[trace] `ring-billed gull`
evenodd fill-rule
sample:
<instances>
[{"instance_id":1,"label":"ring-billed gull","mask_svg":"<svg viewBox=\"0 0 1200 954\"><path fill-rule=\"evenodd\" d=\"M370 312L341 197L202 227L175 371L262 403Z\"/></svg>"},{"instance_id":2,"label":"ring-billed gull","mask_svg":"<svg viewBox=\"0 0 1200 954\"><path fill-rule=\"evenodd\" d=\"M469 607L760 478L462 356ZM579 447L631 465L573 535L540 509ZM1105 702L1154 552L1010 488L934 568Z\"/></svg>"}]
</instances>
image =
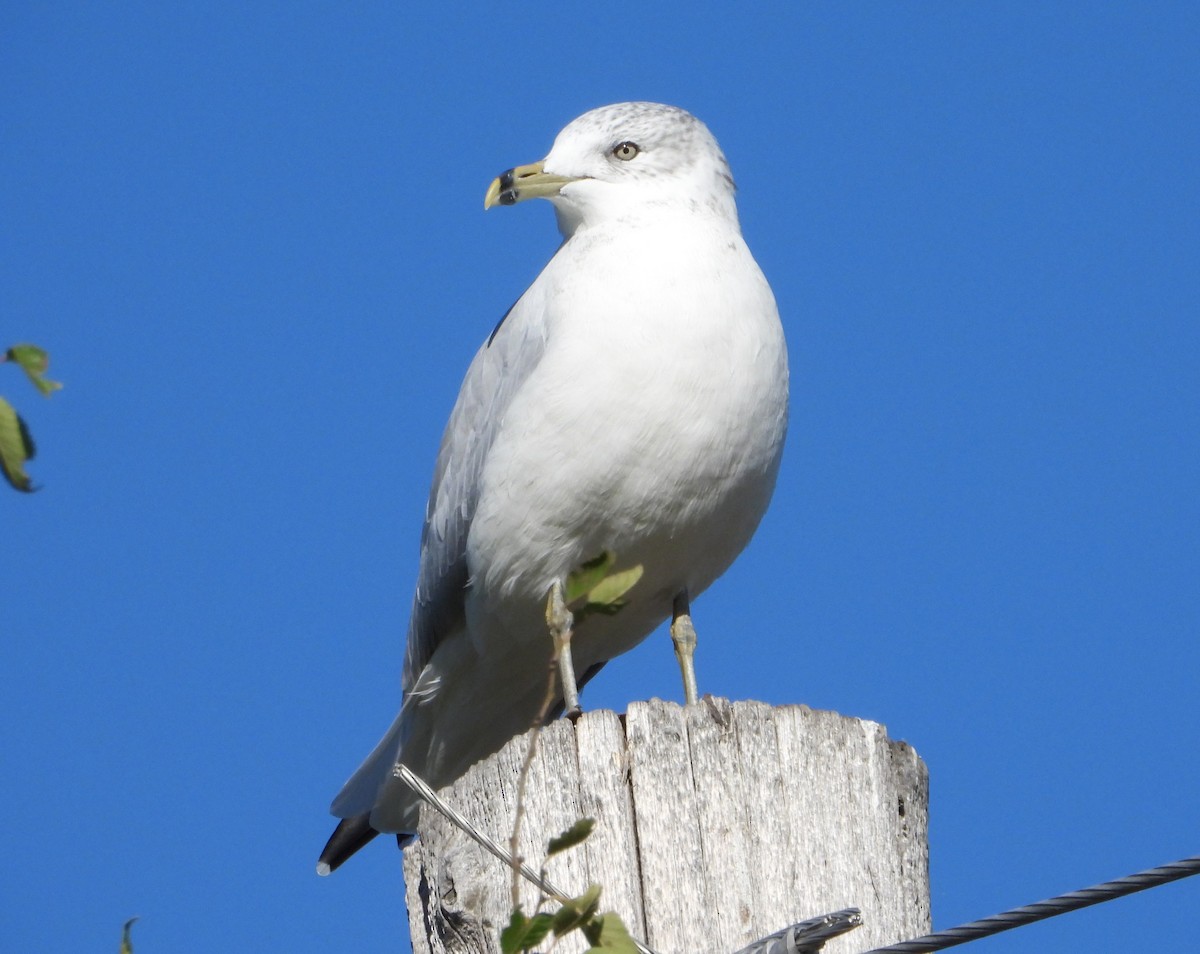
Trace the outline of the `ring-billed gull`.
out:
<instances>
[{"instance_id":1,"label":"ring-billed gull","mask_svg":"<svg viewBox=\"0 0 1200 954\"><path fill-rule=\"evenodd\" d=\"M428 505L402 679L403 703L394 724L333 802L332 813L342 818L317 867L327 874L378 832L415 833L419 800L392 772L398 759L437 789L529 727L543 702L551 643L544 618L547 596L574 568L606 551L644 572L619 614L590 616L577 627L571 644L575 672L582 683L607 660L632 648L668 616L690 703L695 700L689 601L710 585L748 544L774 489L786 429L788 376L785 342L772 292L741 236L729 166L708 127L682 109L651 103L622 103L590 111L564 127L544 161L511 169L491 184L484 207L542 197L553 203L564 241L543 271L479 349L467 372L440 446Z\"/></svg>"}]
</instances>

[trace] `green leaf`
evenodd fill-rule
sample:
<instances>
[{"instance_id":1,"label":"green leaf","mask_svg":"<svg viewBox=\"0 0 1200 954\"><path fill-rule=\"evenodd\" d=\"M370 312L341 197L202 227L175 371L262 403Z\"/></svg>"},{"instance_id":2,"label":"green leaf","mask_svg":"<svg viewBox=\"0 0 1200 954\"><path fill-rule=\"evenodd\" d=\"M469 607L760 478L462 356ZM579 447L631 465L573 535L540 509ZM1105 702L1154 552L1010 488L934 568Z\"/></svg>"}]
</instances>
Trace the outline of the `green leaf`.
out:
<instances>
[{"instance_id":1,"label":"green leaf","mask_svg":"<svg viewBox=\"0 0 1200 954\"><path fill-rule=\"evenodd\" d=\"M638 954L638 949L619 916L610 911L594 919L584 932L593 946L587 954L603 952L607 954Z\"/></svg>"},{"instance_id":2,"label":"green leaf","mask_svg":"<svg viewBox=\"0 0 1200 954\"><path fill-rule=\"evenodd\" d=\"M539 943L549 934L552 927L553 917L549 912L542 912L531 918L521 945L522 949L529 950Z\"/></svg>"},{"instance_id":3,"label":"green leaf","mask_svg":"<svg viewBox=\"0 0 1200 954\"><path fill-rule=\"evenodd\" d=\"M550 932L553 922L553 916L546 912L538 913L532 918L527 918L519 907L512 912L509 925L501 932L501 949L504 954L515 954L519 951L529 950L542 941Z\"/></svg>"},{"instance_id":4,"label":"green leaf","mask_svg":"<svg viewBox=\"0 0 1200 954\"><path fill-rule=\"evenodd\" d=\"M557 937L581 927L586 931L588 922L593 918L598 908L602 887L593 883L583 894L576 898L564 901L561 908L554 915L553 931Z\"/></svg>"},{"instance_id":5,"label":"green leaf","mask_svg":"<svg viewBox=\"0 0 1200 954\"><path fill-rule=\"evenodd\" d=\"M605 550L599 555L583 563L568 575L564 592L564 602L569 606L586 595L605 578L616 559L615 554Z\"/></svg>"},{"instance_id":6,"label":"green leaf","mask_svg":"<svg viewBox=\"0 0 1200 954\"><path fill-rule=\"evenodd\" d=\"M560 835L551 839L548 844L547 858L580 844L588 838L594 828L595 820L590 818L582 818Z\"/></svg>"},{"instance_id":7,"label":"green leaf","mask_svg":"<svg viewBox=\"0 0 1200 954\"><path fill-rule=\"evenodd\" d=\"M25 423L7 401L0 397L0 467L11 486L20 491L31 492L34 488L30 479L24 470L23 464L35 456L36 448Z\"/></svg>"},{"instance_id":8,"label":"green leaf","mask_svg":"<svg viewBox=\"0 0 1200 954\"><path fill-rule=\"evenodd\" d=\"M12 361L21 367L42 395L47 396L62 387L61 383L44 379L44 374L49 365L49 357L47 352L37 346L26 344L12 346L5 354L4 359Z\"/></svg>"},{"instance_id":9,"label":"green leaf","mask_svg":"<svg viewBox=\"0 0 1200 954\"><path fill-rule=\"evenodd\" d=\"M614 606L618 608L624 605L623 598L628 592L639 580L644 572L641 564L626 570L608 575L588 592L587 596L589 605L602 606Z\"/></svg>"},{"instance_id":10,"label":"green leaf","mask_svg":"<svg viewBox=\"0 0 1200 954\"><path fill-rule=\"evenodd\" d=\"M519 906L511 912L509 925L502 930L500 938L502 954L515 954L520 948L520 941L524 936L529 920L523 913Z\"/></svg>"},{"instance_id":11,"label":"green leaf","mask_svg":"<svg viewBox=\"0 0 1200 954\"><path fill-rule=\"evenodd\" d=\"M593 614L614 615L627 604L624 597L642 576L643 568L639 565L617 572L611 572L617 557L610 551L606 551L582 564L568 576L564 590L564 601L573 614L576 624Z\"/></svg>"},{"instance_id":12,"label":"green leaf","mask_svg":"<svg viewBox=\"0 0 1200 954\"><path fill-rule=\"evenodd\" d=\"M133 948L131 940L131 927L139 918L135 916L124 923L123 934L120 950L120 954L133 954Z\"/></svg>"}]
</instances>

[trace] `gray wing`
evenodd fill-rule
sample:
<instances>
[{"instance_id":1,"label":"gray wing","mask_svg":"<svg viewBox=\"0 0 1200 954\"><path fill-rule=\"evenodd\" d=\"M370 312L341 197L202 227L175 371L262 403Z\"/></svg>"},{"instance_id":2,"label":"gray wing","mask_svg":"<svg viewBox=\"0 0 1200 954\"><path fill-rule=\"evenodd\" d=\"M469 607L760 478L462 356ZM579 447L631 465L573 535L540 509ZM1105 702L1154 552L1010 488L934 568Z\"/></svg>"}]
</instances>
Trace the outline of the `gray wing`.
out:
<instances>
[{"instance_id":1,"label":"gray wing","mask_svg":"<svg viewBox=\"0 0 1200 954\"><path fill-rule=\"evenodd\" d=\"M426 510L417 585L410 620L402 682L404 693L410 692L441 641L463 624L465 591L467 586L466 542L478 500L480 475L485 461L501 425L507 407L541 359L545 346L545 317L526 305L527 294L510 309L471 362L442 438Z\"/></svg>"}]
</instances>

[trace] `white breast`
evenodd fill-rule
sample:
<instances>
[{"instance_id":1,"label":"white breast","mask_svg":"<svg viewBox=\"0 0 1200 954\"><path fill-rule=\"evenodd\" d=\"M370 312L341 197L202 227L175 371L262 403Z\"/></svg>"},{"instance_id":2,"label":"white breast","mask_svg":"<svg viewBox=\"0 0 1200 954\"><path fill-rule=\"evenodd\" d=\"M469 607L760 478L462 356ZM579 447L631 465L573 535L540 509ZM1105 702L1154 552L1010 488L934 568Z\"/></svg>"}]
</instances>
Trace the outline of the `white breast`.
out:
<instances>
[{"instance_id":1,"label":"white breast","mask_svg":"<svg viewBox=\"0 0 1200 954\"><path fill-rule=\"evenodd\" d=\"M472 583L467 608L472 641L482 654L529 639L545 639L540 612L550 583L605 549L615 551L622 565L641 562L645 574L623 613L591 625L597 658L608 658L636 643L669 612L671 597L685 586L694 597L725 570L749 540L771 496L783 443L787 411L787 361L783 336L771 292L735 228L690 217L626 231L614 226L574 236L552 261L518 307L544 309L547 339L544 357L510 406L482 473L480 500L467 544Z\"/></svg>"}]
</instances>

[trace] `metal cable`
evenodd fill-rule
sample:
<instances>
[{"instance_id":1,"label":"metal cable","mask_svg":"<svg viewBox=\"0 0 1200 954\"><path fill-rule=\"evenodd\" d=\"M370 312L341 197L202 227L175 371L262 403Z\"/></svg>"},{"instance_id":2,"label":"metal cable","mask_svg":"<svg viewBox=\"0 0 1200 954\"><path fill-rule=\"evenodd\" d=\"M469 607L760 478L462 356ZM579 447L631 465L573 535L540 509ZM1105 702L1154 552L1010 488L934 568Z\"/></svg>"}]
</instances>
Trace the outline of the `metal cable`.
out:
<instances>
[{"instance_id":1,"label":"metal cable","mask_svg":"<svg viewBox=\"0 0 1200 954\"><path fill-rule=\"evenodd\" d=\"M469 820L446 802L422 779L402 763L398 762L393 767L393 776L402 780L419 796L478 844L510 868L516 868L522 876L556 901L570 900L570 896L556 887L526 864L515 859L504 848L473 826ZM657 954L654 950L640 940L630 937L641 954Z\"/></svg>"},{"instance_id":2,"label":"metal cable","mask_svg":"<svg viewBox=\"0 0 1200 954\"><path fill-rule=\"evenodd\" d=\"M1191 876L1200 873L1200 855L1185 859L1021 907L910 941L873 949L864 954L927 954L1086 907Z\"/></svg>"},{"instance_id":3,"label":"metal cable","mask_svg":"<svg viewBox=\"0 0 1200 954\"><path fill-rule=\"evenodd\" d=\"M863 924L859 908L848 908L837 912L803 921L763 938L740 950L735 954L815 954L821 949L825 942Z\"/></svg>"}]
</instances>

